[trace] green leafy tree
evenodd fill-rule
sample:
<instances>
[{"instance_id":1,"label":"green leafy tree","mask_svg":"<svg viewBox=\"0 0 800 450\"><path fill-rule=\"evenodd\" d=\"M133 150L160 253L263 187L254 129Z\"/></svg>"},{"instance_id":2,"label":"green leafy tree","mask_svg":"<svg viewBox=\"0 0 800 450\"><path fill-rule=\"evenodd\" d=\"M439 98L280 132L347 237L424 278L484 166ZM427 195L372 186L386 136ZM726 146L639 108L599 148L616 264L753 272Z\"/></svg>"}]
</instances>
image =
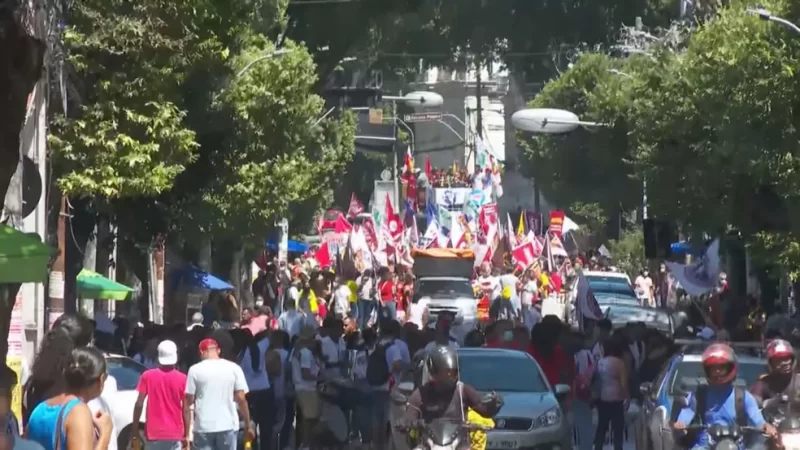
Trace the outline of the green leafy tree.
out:
<instances>
[{"instance_id":1,"label":"green leafy tree","mask_svg":"<svg viewBox=\"0 0 800 450\"><path fill-rule=\"evenodd\" d=\"M249 236L263 238L272 227L276 218L325 205L331 200L332 186L338 183L346 163L351 159L354 150L355 122L347 113L339 120L332 119L318 120L323 111L323 99L313 92L318 79L312 57L304 48L289 41L284 44L286 54L253 62L258 58L275 50L266 39L254 37L242 53L231 60L232 67L237 71L253 64L220 95L220 106L229 109L233 118L233 132L225 144L229 149L217 170L216 182L204 193L204 202L213 208L218 218L219 231L234 236Z\"/></svg>"},{"instance_id":2,"label":"green leafy tree","mask_svg":"<svg viewBox=\"0 0 800 450\"><path fill-rule=\"evenodd\" d=\"M617 267L620 271L628 274L634 280L641 269L647 266L647 261L644 256L644 240L641 228L635 228L623 232L619 239L609 241L608 247L611 254L612 264Z\"/></svg>"},{"instance_id":3,"label":"green leafy tree","mask_svg":"<svg viewBox=\"0 0 800 450\"><path fill-rule=\"evenodd\" d=\"M599 206L607 217L635 208L641 201L641 181L636 178L632 163L632 148L629 143L627 116L631 103L631 87L625 73L641 62L634 60L622 62L602 54L589 53L580 57L569 70L547 84L528 106L535 108L559 108L575 112L582 120L599 122L608 126L589 129L580 129L564 135L551 135L518 133L524 153L522 171L536 179L546 197L556 205L591 204Z\"/></svg>"}]
</instances>

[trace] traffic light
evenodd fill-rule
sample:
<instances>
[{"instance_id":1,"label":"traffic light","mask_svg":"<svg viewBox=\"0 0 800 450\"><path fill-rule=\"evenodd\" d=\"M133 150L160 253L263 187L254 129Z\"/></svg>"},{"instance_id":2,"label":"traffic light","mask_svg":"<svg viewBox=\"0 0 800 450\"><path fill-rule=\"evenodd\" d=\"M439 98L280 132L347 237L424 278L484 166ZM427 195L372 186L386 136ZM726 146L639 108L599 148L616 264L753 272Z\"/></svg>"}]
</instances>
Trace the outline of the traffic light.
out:
<instances>
[{"instance_id":1,"label":"traffic light","mask_svg":"<svg viewBox=\"0 0 800 450\"><path fill-rule=\"evenodd\" d=\"M668 221L656 219L644 219L643 225L645 257L649 259L668 259L671 255L671 245L677 238L677 234L674 225Z\"/></svg>"}]
</instances>

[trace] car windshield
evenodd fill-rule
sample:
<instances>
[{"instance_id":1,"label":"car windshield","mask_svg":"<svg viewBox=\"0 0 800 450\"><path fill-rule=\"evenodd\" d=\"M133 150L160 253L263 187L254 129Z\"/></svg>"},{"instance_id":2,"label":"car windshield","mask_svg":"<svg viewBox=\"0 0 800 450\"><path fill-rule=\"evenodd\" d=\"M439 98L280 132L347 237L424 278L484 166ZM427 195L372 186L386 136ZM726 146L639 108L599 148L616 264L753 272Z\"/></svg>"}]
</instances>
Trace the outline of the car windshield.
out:
<instances>
[{"instance_id":1,"label":"car windshield","mask_svg":"<svg viewBox=\"0 0 800 450\"><path fill-rule=\"evenodd\" d=\"M466 280L423 279L419 281L418 289L416 293L420 296L443 297L449 297L453 298L462 297L474 297L474 293L471 284Z\"/></svg>"},{"instance_id":2,"label":"car windshield","mask_svg":"<svg viewBox=\"0 0 800 450\"><path fill-rule=\"evenodd\" d=\"M642 322L649 324L653 324L656 326L669 326L670 322L669 315L663 311L647 308L622 305L613 305L608 309L607 318L613 323Z\"/></svg>"},{"instance_id":3,"label":"car windshield","mask_svg":"<svg viewBox=\"0 0 800 450\"><path fill-rule=\"evenodd\" d=\"M142 374L146 369L146 367L129 358L106 358L108 374L113 377L117 383L117 389L121 391L126 390L135 390Z\"/></svg>"},{"instance_id":4,"label":"car windshield","mask_svg":"<svg viewBox=\"0 0 800 450\"><path fill-rule=\"evenodd\" d=\"M693 391L698 385L707 383L701 362L697 361L683 361L678 365L677 370L673 371L670 377L668 387L668 395L672 396L677 393L684 394ZM748 388L765 372L765 362L757 361L741 363L739 363L737 378L735 382L736 385Z\"/></svg>"},{"instance_id":5,"label":"car windshield","mask_svg":"<svg viewBox=\"0 0 800 450\"><path fill-rule=\"evenodd\" d=\"M623 280L620 282L606 282L600 281L596 282L590 281L589 283L592 290L595 294L601 293L605 293L619 295L624 295L635 296L635 293L629 284Z\"/></svg>"},{"instance_id":6,"label":"car windshield","mask_svg":"<svg viewBox=\"0 0 800 450\"><path fill-rule=\"evenodd\" d=\"M600 305L607 304L613 305L614 304L618 304L635 306L639 306L640 304L639 300L635 297L622 294L614 294L603 292L595 292L595 297L597 301Z\"/></svg>"},{"instance_id":7,"label":"car windshield","mask_svg":"<svg viewBox=\"0 0 800 450\"><path fill-rule=\"evenodd\" d=\"M503 392L547 392L548 388L535 361L531 358L515 356L487 355L460 355L459 361L461 381L470 385L479 391L488 392L492 391ZM502 374L498 372L498 368L502 369Z\"/></svg>"}]
</instances>

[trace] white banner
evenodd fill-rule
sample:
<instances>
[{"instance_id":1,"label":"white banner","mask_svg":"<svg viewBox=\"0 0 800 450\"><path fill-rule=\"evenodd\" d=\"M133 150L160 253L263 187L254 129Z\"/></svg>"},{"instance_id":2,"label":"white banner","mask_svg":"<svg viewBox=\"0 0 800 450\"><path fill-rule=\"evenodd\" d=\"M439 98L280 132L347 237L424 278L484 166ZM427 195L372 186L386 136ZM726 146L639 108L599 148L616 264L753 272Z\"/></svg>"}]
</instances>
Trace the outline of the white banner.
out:
<instances>
[{"instance_id":1,"label":"white banner","mask_svg":"<svg viewBox=\"0 0 800 450\"><path fill-rule=\"evenodd\" d=\"M434 192L436 203L447 208L461 208L467 200L473 189L469 188L464 188L435 188Z\"/></svg>"}]
</instances>

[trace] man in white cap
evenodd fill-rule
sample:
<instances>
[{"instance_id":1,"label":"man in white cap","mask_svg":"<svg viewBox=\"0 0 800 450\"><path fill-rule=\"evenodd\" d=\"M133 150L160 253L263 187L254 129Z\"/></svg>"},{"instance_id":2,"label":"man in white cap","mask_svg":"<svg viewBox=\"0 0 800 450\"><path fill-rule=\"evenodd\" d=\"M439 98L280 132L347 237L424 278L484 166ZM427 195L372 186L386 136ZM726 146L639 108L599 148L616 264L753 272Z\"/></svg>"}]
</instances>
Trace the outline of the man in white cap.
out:
<instances>
[{"instance_id":1,"label":"man in white cap","mask_svg":"<svg viewBox=\"0 0 800 450\"><path fill-rule=\"evenodd\" d=\"M134 407L131 428L131 440L134 450L141 449L141 443L139 439L139 424L145 399L148 399L148 404L145 423L145 435L148 449L165 450L180 450L182 446L188 449L188 442L182 442L186 434L182 411L187 380L187 376L175 368L178 362L178 350L176 344L169 340L164 340L157 347L157 356L159 367L147 370L141 375L137 389L139 395Z\"/></svg>"}]
</instances>

